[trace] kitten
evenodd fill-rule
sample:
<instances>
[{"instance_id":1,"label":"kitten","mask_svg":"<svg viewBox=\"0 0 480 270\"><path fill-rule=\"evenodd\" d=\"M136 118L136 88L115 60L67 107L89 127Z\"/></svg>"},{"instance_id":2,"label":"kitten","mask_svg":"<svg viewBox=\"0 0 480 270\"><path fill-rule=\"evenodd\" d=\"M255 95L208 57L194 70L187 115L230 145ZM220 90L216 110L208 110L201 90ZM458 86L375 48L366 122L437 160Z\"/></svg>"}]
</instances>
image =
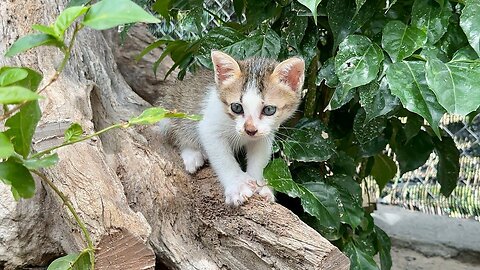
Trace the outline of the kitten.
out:
<instances>
[{"instance_id":1,"label":"kitten","mask_svg":"<svg viewBox=\"0 0 480 270\"><path fill-rule=\"evenodd\" d=\"M185 168L190 173L195 173L204 163L208 159L225 190L225 202L230 205L239 206L255 193L270 201L274 201L274 195L263 179L263 170L269 161L272 153L272 143L275 132L283 122L292 116L300 103L304 77L304 60L294 57L279 63L271 59L259 58L252 58L241 61L237 61L225 53L218 51L212 51L211 56L214 67L214 74L204 71L197 73L193 78L178 83L161 98L161 106L202 115L203 119L198 122L179 119L170 119L160 122L161 127L180 149ZM242 149L246 149L247 168L245 173L235 159L235 153ZM214 77L215 84L211 83Z\"/></svg>"}]
</instances>

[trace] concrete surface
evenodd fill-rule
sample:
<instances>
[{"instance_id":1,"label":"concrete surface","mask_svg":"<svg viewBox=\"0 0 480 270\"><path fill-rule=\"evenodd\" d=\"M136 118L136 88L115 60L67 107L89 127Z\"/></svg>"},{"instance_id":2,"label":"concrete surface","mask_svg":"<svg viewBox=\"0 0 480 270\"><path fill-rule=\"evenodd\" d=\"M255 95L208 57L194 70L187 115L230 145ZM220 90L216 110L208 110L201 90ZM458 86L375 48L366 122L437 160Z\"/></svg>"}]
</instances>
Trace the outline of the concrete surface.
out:
<instances>
[{"instance_id":1,"label":"concrete surface","mask_svg":"<svg viewBox=\"0 0 480 270\"><path fill-rule=\"evenodd\" d=\"M440 270L459 269L463 270L476 269L480 269L480 222L472 220L459 219L442 216L431 215L415 211L411 211L396 206L378 205L378 208L373 215L375 220L375 224L384 230L392 238L392 256L394 263L393 269L431 269Z\"/></svg>"}]
</instances>

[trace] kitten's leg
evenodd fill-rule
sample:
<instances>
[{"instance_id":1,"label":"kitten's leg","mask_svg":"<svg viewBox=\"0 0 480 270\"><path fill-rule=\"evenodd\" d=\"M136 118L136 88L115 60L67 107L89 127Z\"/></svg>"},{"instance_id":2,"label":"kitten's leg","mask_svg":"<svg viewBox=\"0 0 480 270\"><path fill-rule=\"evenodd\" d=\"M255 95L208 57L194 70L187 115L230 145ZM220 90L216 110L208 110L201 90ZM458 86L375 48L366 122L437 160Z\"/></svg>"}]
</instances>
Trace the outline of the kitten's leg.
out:
<instances>
[{"instance_id":1,"label":"kitten's leg","mask_svg":"<svg viewBox=\"0 0 480 270\"><path fill-rule=\"evenodd\" d=\"M202 150L191 148L185 148L181 150L181 156L183 160L185 167L186 171L190 173L191 174L195 173L198 169L204 165L204 157L201 151Z\"/></svg>"},{"instance_id":2,"label":"kitten's leg","mask_svg":"<svg viewBox=\"0 0 480 270\"><path fill-rule=\"evenodd\" d=\"M275 200L274 195L272 191L267 185L263 177L263 171L270 159L272 152L272 140L267 139L263 139L258 141L252 142L246 145L247 157L247 173L256 179L257 183L259 187L257 190L258 194L263 197L268 201L272 202Z\"/></svg>"},{"instance_id":3,"label":"kitten's leg","mask_svg":"<svg viewBox=\"0 0 480 270\"><path fill-rule=\"evenodd\" d=\"M235 158L232 148L226 138L218 137L211 133L205 133L201 135L203 147L207 154L210 163L225 190L226 204L237 206L243 204L247 199L253 195L257 187L255 179L246 173L242 171L238 163Z\"/></svg>"}]
</instances>

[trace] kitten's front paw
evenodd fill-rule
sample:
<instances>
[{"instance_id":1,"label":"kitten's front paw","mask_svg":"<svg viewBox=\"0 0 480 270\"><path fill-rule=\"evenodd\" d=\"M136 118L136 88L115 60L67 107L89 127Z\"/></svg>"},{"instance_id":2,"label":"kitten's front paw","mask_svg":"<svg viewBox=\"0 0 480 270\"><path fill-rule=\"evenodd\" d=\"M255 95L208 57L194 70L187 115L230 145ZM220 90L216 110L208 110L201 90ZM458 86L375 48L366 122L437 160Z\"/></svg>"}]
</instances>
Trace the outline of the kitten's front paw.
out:
<instances>
[{"instance_id":1,"label":"kitten's front paw","mask_svg":"<svg viewBox=\"0 0 480 270\"><path fill-rule=\"evenodd\" d=\"M191 174L195 173L200 167L204 165L204 158L201 152L197 150L187 148L183 150L182 149L181 155L182 159L183 159L186 171L190 173Z\"/></svg>"},{"instance_id":2,"label":"kitten's front paw","mask_svg":"<svg viewBox=\"0 0 480 270\"><path fill-rule=\"evenodd\" d=\"M245 202L254 194L257 187L256 183L253 179L248 181L243 181L225 189L225 195L226 199L225 201L227 205L239 206Z\"/></svg>"},{"instance_id":3,"label":"kitten's front paw","mask_svg":"<svg viewBox=\"0 0 480 270\"><path fill-rule=\"evenodd\" d=\"M271 188L265 185L266 186L262 186L257 189L257 193L266 201L269 202L273 202L275 201L275 197L273 192Z\"/></svg>"}]
</instances>

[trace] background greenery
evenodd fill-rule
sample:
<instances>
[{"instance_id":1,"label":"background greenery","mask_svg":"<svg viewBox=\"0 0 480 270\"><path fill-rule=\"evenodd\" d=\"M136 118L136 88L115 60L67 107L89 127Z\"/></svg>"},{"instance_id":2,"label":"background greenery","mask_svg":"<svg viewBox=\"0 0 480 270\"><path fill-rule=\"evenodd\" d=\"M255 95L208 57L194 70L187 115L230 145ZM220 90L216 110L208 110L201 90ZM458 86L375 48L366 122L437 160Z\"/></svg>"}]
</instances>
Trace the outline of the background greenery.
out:
<instances>
[{"instance_id":1,"label":"background greenery","mask_svg":"<svg viewBox=\"0 0 480 270\"><path fill-rule=\"evenodd\" d=\"M416 169L425 163L432 152L438 154L437 179L441 186L441 193L448 197L456 186L459 172L459 152L452 138L438 127L444 113L472 117L477 114L480 103L480 1L408 0L404 1L364 0L325 0L321 1L289 0L235 0L231 2L236 15L227 20L217 10L209 9L208 1L163 0L151 1L137 1L149 7L166 21L173 21L176 28L189 34L163 36L145 50L140 56L161 45L165 50L153 67L154 71L168 54L176 63L166 75L178 67L180 78L201 66L211 68L210 49L219 49L239 59L252 56L259 56L283 59L297 54L305 59L307 68L306 93L299 117L294 119L278 133L275 157L266 169L265 176L272 187L288 196L280 196L280 201L335 244L352 259L351 269L391 269L389 237L374 224L370 213L363 208L361 184L369 176L373 177L381 188L394 177ZM380 266L373 259L374 254L379 254ZM208 23L213 16L215 24Z\"/></svg>"}]
</instances>

